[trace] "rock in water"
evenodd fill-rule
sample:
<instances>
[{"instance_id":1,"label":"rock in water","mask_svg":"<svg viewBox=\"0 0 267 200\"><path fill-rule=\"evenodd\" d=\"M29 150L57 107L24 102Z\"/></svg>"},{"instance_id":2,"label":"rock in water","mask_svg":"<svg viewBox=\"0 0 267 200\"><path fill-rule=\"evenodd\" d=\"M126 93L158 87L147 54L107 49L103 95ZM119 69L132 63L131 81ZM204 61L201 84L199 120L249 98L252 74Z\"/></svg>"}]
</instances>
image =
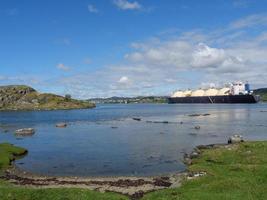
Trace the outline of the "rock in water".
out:
<instances>
[{"instance_id":1,"label":"rock in water","mask_svg":"<svg viewBox=\"0 0 267 200\"><path fill-rule=\"evenodd\" d=\"M141 121L141 118L133 117L135 118L131 118L136 121Z\"/></svg>"},{"instance_id":2,"label":"rock in water","mask_svg":"<svg viewBox=\"0 0 267 200\"><path fill-rule=\"evenodd\" d=\"M24 129L19 129L15 131L15 135L18 136L30 136L34 134L35 132L36 131L32 128L22 128Z\"/></svg>"},{"instance_id":3,"label":"rock in water","mask_svg":"<svg viewBox=\"0 0 267 200\"><path fill-rule=\"evenodd\" d=\"M200 128L200 126L198 125L194 127L196 128L194 129L199 130Z\"/></svg>"},{"instance_id":4,"label":"rock in water","mask_svg":"<svg viewBox=\"0 0 267 200\"><path fill-rule=\"evenodd\" d=\"M59 123L55 125L57 126L56 127L60 128L64 128L67 127L67 123Z\"/></svg>"},{"instance_id":5,"label":"rock in water","mask_svg":"<svg viewBox=\"0 0 267 200\"><path fill-rule=\"evenodd\" d=\"M237 143L244 142L243 137L244 136L238 135L236 133L236 135L229 137L228 142L228 144L232 144Z\"/></svg>"}]
</instances>

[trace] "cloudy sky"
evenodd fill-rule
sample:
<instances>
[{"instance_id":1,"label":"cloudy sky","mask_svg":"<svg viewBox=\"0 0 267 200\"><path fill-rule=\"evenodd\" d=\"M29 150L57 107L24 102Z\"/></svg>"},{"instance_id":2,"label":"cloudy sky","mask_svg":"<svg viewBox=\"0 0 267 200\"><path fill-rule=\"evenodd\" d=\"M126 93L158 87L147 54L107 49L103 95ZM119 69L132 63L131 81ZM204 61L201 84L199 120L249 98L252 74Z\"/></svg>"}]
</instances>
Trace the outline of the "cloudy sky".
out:
<instances>
[{"instance_id":1,"label":"cloudy sky","mask_svg":"<svg viewBox=\"0 0 267 200\"><path fill-rule=\"evenodd\" d=\"M237 80L249 81L253 88L267 87L267 0L133 0L48 0L44 1L28 0L0 0L0 85L15 84L27 84L43 92L53 92L61 95L68 93L75 97L80 98L147 95L168 95L177 89L197 88L212 85L221 86L225 83Z\"/></svg>"}]
</instances>

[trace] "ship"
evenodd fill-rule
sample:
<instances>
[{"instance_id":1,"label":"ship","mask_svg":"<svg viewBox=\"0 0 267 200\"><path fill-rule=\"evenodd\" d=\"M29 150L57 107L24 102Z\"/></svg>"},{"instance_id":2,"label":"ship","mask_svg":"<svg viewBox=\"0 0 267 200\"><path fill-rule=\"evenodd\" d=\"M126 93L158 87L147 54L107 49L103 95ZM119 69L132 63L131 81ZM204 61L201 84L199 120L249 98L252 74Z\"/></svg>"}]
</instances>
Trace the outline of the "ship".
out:
<instances>
[{"instance_id":1,"label":"ship","mask_svg":"<svg viewBox=\"0 0 267 200\"><path fill-rule=\"evenodd\" d=\"M168 96L168 103L172 104L177 103L199 103L208 104L206 103L215 104L223 103L226 104L244 104L257 103L261 100L259 95L254 95L252 90L250 90L250 86L249 83L245 83L238 81L236 82L230 83L225 85L224 87L220 88L211 87L206 89L201 89L193 90L193 91L189 89L184 91L179 90L174 92L169 98Z\"/></svg>"}]
</instances>

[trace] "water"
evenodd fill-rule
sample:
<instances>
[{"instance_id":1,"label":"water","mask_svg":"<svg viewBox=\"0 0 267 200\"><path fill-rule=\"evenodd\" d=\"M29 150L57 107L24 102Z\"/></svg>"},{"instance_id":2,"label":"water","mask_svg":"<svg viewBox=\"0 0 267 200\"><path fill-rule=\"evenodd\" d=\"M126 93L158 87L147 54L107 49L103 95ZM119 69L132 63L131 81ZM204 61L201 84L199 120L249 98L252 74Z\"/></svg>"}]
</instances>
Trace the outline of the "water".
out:
<instances>
[{"instance_id":1,"label":"water","mask_svg":"<svg viewBox=\"0 0 267 200\"><path fill-rule=\"evenodd\" d=\"M225 143L229 136L237 133L243 135L246 140L262 140L267 139L267 112L259 112L267 110L267 104L233 105L206 104L202 105L192 104L133 104L129 105L98 105L97 109L61 111L15 112L0 112L0 142L9 142L24 147L29 150L29 154L15 163L24 170L44 175L85 176L114 176L125 175L130 176L159 175L186 170L182 162L183 154L191 151L197 145L215 143ZM36 133L31 137L17 138L13 135L15 130L24 127L32 127L36 129ZM59 122L68 122L69 126L65 128L56 128L55 124ZM191 117L187 116L196 113L209 113L209 116ZM150 123L146 121L155 121L159 122L166 121L171 123ZM140 117L142 121L134 121L132 117ZM197 125L201 126L200 130L193 129Z\"/></svg>"}]
</instances>

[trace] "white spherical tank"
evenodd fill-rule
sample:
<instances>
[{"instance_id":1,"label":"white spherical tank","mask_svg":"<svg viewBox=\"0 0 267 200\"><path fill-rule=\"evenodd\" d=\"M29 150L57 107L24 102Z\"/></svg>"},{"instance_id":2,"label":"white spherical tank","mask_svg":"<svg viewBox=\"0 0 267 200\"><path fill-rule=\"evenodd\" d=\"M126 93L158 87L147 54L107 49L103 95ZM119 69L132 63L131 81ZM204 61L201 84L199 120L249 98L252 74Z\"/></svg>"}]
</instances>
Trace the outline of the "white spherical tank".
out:
<instances>
[{"instance_id":1,"label":"white spherical tank","mask_svg":"<svg viewBox=\"0 0 267 200\"><path fill-rule=\"evenodd\" d=\"M184 92L182 91L177 91L171 96L174 97L184 97Z\"/></svg>"},{"instance_id":2,"label":"white spherical tank","mask_svg":"<svg viewBox=\"0 0 267 200\"><path fill-rule=\"evenodd\" d=\"M183 93L185 97L191 96L192 92L191 90L187 90L183 92Z\"/></svg>"},{"instance_id":3,"label":"white spherical tank","mask_svg":"<svg viewBox=\"0 0 267 200\"><path fill-rule=\"evenodd\" d=\"M227 95L231 94L230 93L230 88L225 87L225 88L220 89L218 93L218 95L222 96Z\"/></svg>"},{"instance_id":4,"label":"white spherical tank","mask_svg":"<svg viewBox=\"0 0 267 200\"><path fill-rule=\"evenodd\" d=\"M209 88L211 89L206 90L204 96L216 96L218 94L218 90L217 89Z\"/></svg>"},{"instance_id":5,"label":"white spherical tank","mask_svg":"<svg viewBox=\"0 0 267 200\"><path fill-rule=\"evenodd\" d=\"M204 90L198 89L200 90L196 90L192 92L191 96L195 97L199 96L203 96L205 92Z\"/></svg>"}]
</instances>

